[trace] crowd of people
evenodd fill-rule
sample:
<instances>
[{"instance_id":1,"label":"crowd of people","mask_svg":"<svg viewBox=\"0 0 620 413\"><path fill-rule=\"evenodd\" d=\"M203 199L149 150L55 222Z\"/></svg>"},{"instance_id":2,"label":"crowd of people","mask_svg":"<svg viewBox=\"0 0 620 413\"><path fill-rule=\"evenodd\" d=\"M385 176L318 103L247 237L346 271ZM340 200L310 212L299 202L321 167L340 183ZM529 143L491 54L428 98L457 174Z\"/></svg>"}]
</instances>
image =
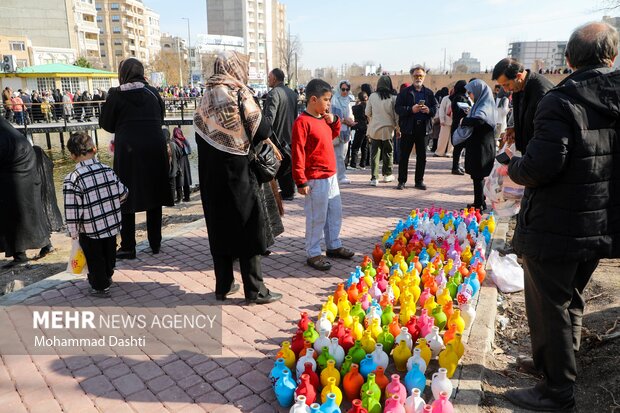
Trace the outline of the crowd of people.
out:
<instances>
[{"instance_id":1,"label":"crowd of people","mask_svg":"<svg viewBox=\"0 0 620 413\"><path fill-rule=\"evenodd\" d=\"M294 200L296 193L304 197L306 263L322 271L331 269L330 259L352 259L356 254L341 241L342 209L340 186L349 184L346 168L371 166L370 185L378 186L380 163L383 183L395 182L395 190L406 190L410 155L415 151L414 189L428 190L424 180L427 151L453 158L451 174L471 176L474 198L468 206L486 210L482 184L494 165L497 150L501 147L509 159L500 171L525 188L513 243L514 250L522 256L525 270L525 299L532 344L532 356L518 359L523 368L543 378L535 387L509 391L505 396L516 405L536 411L562 411L574 407L575 350L579 350L585 288L601 258L620 258L620 150L617 120L620 115L620 72L612 68L618 52L618 32L606 23L593 22L577 28L570 37L565 56L573 71L556 86L511 58L501 59L493 69L494 88L479 79L459 80L450 88L435 93L425 86L426 68L417 65L410 70L411 80L396 91L389 76L379 76L375 91L370 84L361 85L354 101L349 80L341 80L335 89L322 79L312 79L304 89L306 108L299 114L298 95L284 84L285 72L275 68L269 75L270 90L261 106L248 86L249 56L227 51L215 60L214 73L205 83L193 121L198 152L200 192L214 265L216 300L223 301L242 288L233 279L233 261L239 260L245 298L248 304L268 304L283 296L266 288L260 263L282 232L283 201ZM65 212L70 236L81 241L89 266L89 280L93 296L109 297L115 260L136 258L135 212L146 211L148 239L152 254L158 254L162 246L162 208L187 195L184 180L180 185L172 171L186 168L187 142L179 129L167 139L163 123L166 110L160 91L147 84L142 63L130 57L119 64L119 86L110 90L99 117L100 126L115 136L113 169L99 163L91 137L83 133L74 134L67 145L77 166L64 182ZM42 195L32 172L37 159L29 143L4 119L0 119L0 180L13 196L0 202L0 250L22 262L25 249L49 247L49 225L42 216L30 221L24 212L41 201ZM283 164L289 154L290 166L269 183L258 174L259 154L270 153ZM120 234L120 248L116 250L116 234ZM392 168L398 163L397 179Z\"/></svg>"},{"instance_id":2,"label":"crowd of people","mask_svg":"<svg viewBox=\"0 0 620 413\"><path fill-rule=\"evenodd\" d=\"M55 122L61 120L83 122L87 122L99 117L100 109L107 96L107 92L96 88L92 94L88 90L80 91L79 89L73 92L67 89L63 92L59 89L53 90L31 91L26 89L14 91L8 85L2 92L2 102L3 117L8 121L18 125Z\"/></svg>"}]
</instances>

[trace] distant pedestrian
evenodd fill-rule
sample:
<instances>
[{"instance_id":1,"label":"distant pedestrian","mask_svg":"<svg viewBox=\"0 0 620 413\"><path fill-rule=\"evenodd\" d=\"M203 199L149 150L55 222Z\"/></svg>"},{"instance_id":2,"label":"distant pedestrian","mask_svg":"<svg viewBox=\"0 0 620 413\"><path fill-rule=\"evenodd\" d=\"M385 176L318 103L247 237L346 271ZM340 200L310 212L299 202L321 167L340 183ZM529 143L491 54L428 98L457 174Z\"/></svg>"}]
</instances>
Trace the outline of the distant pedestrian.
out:
<instances>
[{"instance_id":1,"label":"distant pedestrian","mask_svg":"<svg viewBox=\"0 0 620 413\"><path fill-rule=\"evenodd\" d=\"M432 120L436 113L437 103L432 91L423 85L427 70L420 66L415 66L410 71L413 84L400 92L396 99L395 108L396 112L399 116L399 122L401 135L398 186L400 190L404 188L408 178L408 165L411 152L414 147L416 151L415 189L427 190L423 180L426 164L426 153L428 138L432 131Z\"/></svg>"},{"instance_id":2,"label":"distant pedestrian","mask_svg":"<svg viewBox=\"0 0 620 413\"><path fill-rule=\"evenodd\" d=\"M121 226L121 204L127 199L128 191L110 167L99 162L96 156L97 150L91 137L85 131L71 134L67 147L73 160L77 162L75 170L67 175L63 184L63 190L67 228L70 237L74 240L78 240L86 258L91 295L98 297L109 297L112 278L116 261L116 238Z\"/></svg>"},{"instance_id":3,"label":"distant pedestrian","mask_svg":"<svg viewBox=\"0 0 620 413\"><path fill-rule=\"evenodd\" d=\"M382 161L382 173L383 177L382 182L388 183L394 181L393 170L393 152L392 141L393 135L398 123L398 117L395 111L396 94L390 76L381 76L377 83L377 91L370 95L365 112L369 119L368 134L371 144L371 177L370 184L377 187L379 168L379 162Z\"/></svg>"},{"instance_id":4,"label":"distant pedestrian","mask_svg":"<svg viewBox=\"0 0 620 413\"><path fill-rule=\"evenodd\" d=\"M435 156L443 157L446 156L450 157L453 147L451 141L451 137L450 133L452 122L451 100L450 98L454 91L452 88L448 94L441 99L438 111L438 116L440 124L440 131Z\"/></svg>"},{"instance_id":5,"label":"distant pedestrian","mask_svg":"<svg viewBox=\"0 0 620 413\"><path fill-rule=\"evenodd\" d=\"M352 107L352 112L356 123L353 128L354 137L351 145L350 158L350 166L355 169L357 168L364 169L368 162L369 157L368 150L368 140L367 131L368 119L365 113L368 99L367 93L362 91L358 95L358 103ZM359 163L357 162L358 158L358 152L360 152Z\"/></svg>"},{"instance_id":6,"label":"distant pedestrian","mask_svg":"<svg viewBox=\"0 0 620 413\"><path fill-rule=\"evenodd\" d=\"M190 144L179 127L174 127L172 140L179 155L178 164L179 173L176 177L176 197L175 202L178 203L182 200L186 202L190 201L191 189L192 182L191 169L189 160L189 156L192 152Z\"/></svg>"},{"instance_id":7,"label":"distant pedestrian","mask_svg":"<svg viewBox=\"0 0 620 413\"><path fill-rule=\"evenodd\" d=\"M284 84L285 73L280 69L275 67L268 75L268 84L271 89L266 96L263 114L270 123L277 138L290 146L293 122L297 116L297 101L298 97L296 93ZM280 188L282 200L293 200L295 193L295 186L291 171L278 178L278 183Z\"/></svg>"},{"instance_id":8,"label":"distant pedestrian","mask_svg":"<svg viewBox=\"0 0 620 413\"><path fill-rule=\"evenodd\" d=\"M472 103L467 95L465 87L467 83L465 80L458 80L454 87L454 92L452 96L450 96L450 106L452 117L452 123L450 129L450 138L453 145L453 160L451 173L454 175L464 175L465 171L460 165L460 159L466 143L456 143L451 139L455 131L460 125L461 120L467 115L466 111L460 104L466 107L470 107Z\"/></svg>"},{"instance_id":9,"label":"distant pedestrian","mask_svg":"<svg viewBox=\"0 0 620 413\"><path fill-rule=\"evenodd\" d=\"M349 81L343 80L339 82L338 91L332 96L331 109L332 113L339 117L341 122L341 127L338 139L334 139L333 142L336 159L338 182L340 184L349 184L350 182L346 174L346 166L345 161L351 137L351 129L355 124L354 118L352 112L353 101L351 100L350 93L351 86Z\"/></svg>"}]
</instances>

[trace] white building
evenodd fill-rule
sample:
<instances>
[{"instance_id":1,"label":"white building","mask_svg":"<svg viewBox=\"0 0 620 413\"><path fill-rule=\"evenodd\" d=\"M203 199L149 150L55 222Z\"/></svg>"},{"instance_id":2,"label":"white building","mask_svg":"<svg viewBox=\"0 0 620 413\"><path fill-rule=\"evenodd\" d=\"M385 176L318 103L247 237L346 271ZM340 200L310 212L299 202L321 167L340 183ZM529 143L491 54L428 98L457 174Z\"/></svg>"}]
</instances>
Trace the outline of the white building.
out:
<instances>
[{"instance_id":1,"label":"white building","mask_svg":"<svg viewBox=\"0 0 620 413\"><path fill-rule=\"evenodd\" d=\"M514 42L509 44L508 55L523 64L525 68L535 71L541 70L548 70L562 69L566 67L565 53L567 41L526 41L522 42Z\"/></svg>"},{"instance_id":2,"label":"white building","mask_svg":"<svg viewBox=\"0 0 620 413\"><path fill-rule=\"evenodd\" d=\"M478 73L480 72L480 63L478 59L471 57L471 53L467 52L462 52L462 56L458 60L454 61L453 66L453 72Z\"/></svg>"},{"instance_id":3,"label":"white building","mask_svg":"<svg viewBox=\"0 0 620 413\"><path fill-rule=\"evenodd\" d=\"M280 55L278 51L279 46L283 45L284 34L285 7L276 0L208 0L207 5L208 35L230 36L244 39L244 52L250 56L250 81L265 82L270 69L277 66L282 66Z\"/></svg>"},{"instance_id":4,"label":"white building","mask_svg":"<svg viewBox=\"0 0 620 413\"><path fill-rule=\"evenodd\" d=\"M161 49L160 15L153 10L147 7L144 14L145 31L147 55L146 62L150 62L160 53Z\"/></svg>"},{"instance_id":5,"label":"white building","mask_svg":"<svg viewBox=\"0 0 620 413\"><path fill-rule=\"evenodd\" d=\"M94 0L73 0L73 5L72 9L74 16L75 31L77 36L77 50L78 56L86 58L92 64L99 66L101 63L99 45L99 28L96 21L97 12Z\"/></svg>"}]
</instances>

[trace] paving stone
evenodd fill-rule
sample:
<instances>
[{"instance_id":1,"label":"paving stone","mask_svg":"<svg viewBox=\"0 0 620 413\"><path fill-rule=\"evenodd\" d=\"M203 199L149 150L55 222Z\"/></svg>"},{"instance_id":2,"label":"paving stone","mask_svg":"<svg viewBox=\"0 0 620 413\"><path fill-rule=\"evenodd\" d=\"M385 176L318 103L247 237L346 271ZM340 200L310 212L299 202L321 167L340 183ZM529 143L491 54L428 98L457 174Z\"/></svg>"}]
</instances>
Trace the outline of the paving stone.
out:
<instances>
[{"instance_id":1,"label":"paving stone","mask_svg":"<svg viewBox=\"0 0 620 413\"><path fill-rule=\"evenodd\" d=\"M211 383L213 387L221 393L225 393L226 392L237 385L239 382L236 378L232 377L228 377L223 379L215 381L216 382Z\"/></svg>"},{"instance_id":2,"label":"paving stone","mask_svg":"<svg viewBox=\"0 0 620 413\"><path fill-rule=\"evenodd\" d=\"M115 390L114 386L112 384L107 377L103 375L99 375L85 380L80 383L85 392L91 395L100 396Z\"/></svg>"},{"instance_id":3,"label":"paving stone","mask_svg":"<svg viewBox=\"0 0 620 413\"><path fill-rule=\"evenodd\" d=\"M191 403L193 400L179 387L174 385L158 393L157 392L157 396L166 406L170 405L174 405L176 403Z\"/></svg>"},{"instance_id":4,"label":"paving stone","mask_svg":"<svg viewBox=\"0 0 620 413\"><path fill-rule=\"evenodd\" d=\"M208 412L212 412L216 408L222 405L229 403L226 398L216 391L212 391L196 398L195 402Z\"/></svg>"},{"instance_id":5,"label":"paving stone","mask_svg":"<svg viewBox=\"0 0 620 413\"><path fill-rule=\"evenodd\" d=\"M117 378L112 381L117 390L125 397L144 389L146 388L142 380L135 374L131 373L121 377Z\"/></svg>"},{"instance_id":6,"label":"paving stone","mask_svg":"<svg viewBox=\"0 0 620 413\"><path fill-rule=\"evenodd\" d=\"M236 377L238 377L252 370L252 365L244 360L239 360L226 367L226 370L232 375Z\"/></svg>"},{"instance_id":7,"label":"paving stone","mask_svg":"<svg viewBox=\"0 0 620 413\"><path fill-rule=\"evenodd\" d=\"M177 381L177 385L184 390L189 388L195 385L200 383L204 383L204 379L200 376L194 374Z\"/></svg>"},{"instance_id":8,"label":"paving stone","mask_svg":"<svg viewBox=\"0 0 620 413\"><path fill-rule=\"evenodd\" d=\"M133 366L132 369L139 377L146 381L147 381L164 374L164 371L153 361L149 360L149 361L142 362Z\"/></svg>"},{"instance_id":9,"label":"paving stone","mask_svg":"<svg viewBox=\"0 0 620 413\"><path fill-rule=\"evenodd\" d=\"M242 384L235 384L231 389L224 393L224 395L229 401L235 402L254 393L252 390Z\"/></svg>"},{"instance_id":10,"label":"paving stone","mask_svg":"<svg viewBox=\"0 0 620 413\"><path fill-rule=\"evenodd\" d=\"M187 394L191 397L195 399L200 396L204 394L213 390L213 388L209 383L203 382L198 384L197 384L185 390Z\"/></svg>"},{"instance_id":11,"label":"paving stone","mask_svg":"<svg viewBox=\"0 0 620 413\"><path fill-rule=\"evenodd\" d=\"M112 380L117 378L128 374L132 372L131 371L127 365L123 363L119 364L117 364L104 370L104 375Z\"/></svg>"},{"instance_id":12,"label":"paving stone","mask_svg":"<svg viewBox=\"0 0 620 413\"><path fill-rule=\"evenodd\" d=\"M255 408L265 401L259 396L255 394L252 394L239 400L235 403L242 411L249 412L253 412Z\"/></svg>"},{"instance_id":13,"label":"paving stone","mask_svg":"<svg viewBox=\"0 0 620 413\"><path fill-rule=\"evenodd\" d=\"M253 370L239 378L240 381L256 393L259 393L272 386L267 376L259 371Z\"/></svg>"},{"instance_id":14,"label":"paving stone","mask_svg":"<svg viewBox=\"0 0 620 413\"><path fill-rule=\"evenodd\" d=\"M178 360L167 364L162 367L163 371L175 381L181 380L182 378L187 377L194 374L194 370L189 366L182 360Z\"/></svg>"},{"instance_id":15,"label":"paving stone","mask_svg":"<svg viewBox=\"0 0 620 413\"><path fill-rule=\"evenodd\" d=\"M215 370L214 370L203 376L208 382L213 383L217 381L221 380L227 377L230 377L230 373L223 368L219 368Z\"/></svg>"},{"instance_id":16,"label":"paving stone","mask_svg":"<svg viewBox=\"0 0 620 413\"><path fill-rule=\"evenodd\" d=\"M174 381L169 377L164 375L156 378L147 382L147 387L155 393L157 393L173 385L174 385Z\"/></svg>"},{"instance_id":17,"label":"paving stone","mask_svg":"<svg viewBox=\"0 0 620 413\"><path fill-rule=\"evenodd\" d=\"M219 365L214 361L211 360L197 365L193 367L194 371L199 374L204 375L219 367Z\"/></svg>"}]
</instances>

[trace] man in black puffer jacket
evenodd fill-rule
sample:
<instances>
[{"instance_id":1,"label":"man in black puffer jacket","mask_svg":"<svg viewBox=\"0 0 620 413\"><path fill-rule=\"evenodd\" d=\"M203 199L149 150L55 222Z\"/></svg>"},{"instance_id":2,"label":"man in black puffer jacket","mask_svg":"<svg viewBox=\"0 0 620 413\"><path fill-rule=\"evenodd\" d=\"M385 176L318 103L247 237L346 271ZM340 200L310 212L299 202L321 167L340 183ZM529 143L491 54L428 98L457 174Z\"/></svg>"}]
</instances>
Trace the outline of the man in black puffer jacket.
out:
<instances>
[{"instance_id":1,"label":"man in black puffer jacket","mask_svg":"<svg viewBox=\"0 0 620 413\"><path fill-rule=\"evenodd\" d=\"M582 294L600 259L620 257L620 72L611 69L618 52L618 31L605 23L595 22L579 27L571 36L566 49L566 60L576 71L544 96L538 106L534 122L534 133L523 157L511 159L507 172L513 181L526 187L513 240L514 249L522 255L525 274L525 300L532 343L533 365L544 377L535 387L506 392L506 397L515 404L535 411L566 411L574 406L574 386L576 371L574 351L579 349L584 300Z\"/></svg>"}]
</instances>

